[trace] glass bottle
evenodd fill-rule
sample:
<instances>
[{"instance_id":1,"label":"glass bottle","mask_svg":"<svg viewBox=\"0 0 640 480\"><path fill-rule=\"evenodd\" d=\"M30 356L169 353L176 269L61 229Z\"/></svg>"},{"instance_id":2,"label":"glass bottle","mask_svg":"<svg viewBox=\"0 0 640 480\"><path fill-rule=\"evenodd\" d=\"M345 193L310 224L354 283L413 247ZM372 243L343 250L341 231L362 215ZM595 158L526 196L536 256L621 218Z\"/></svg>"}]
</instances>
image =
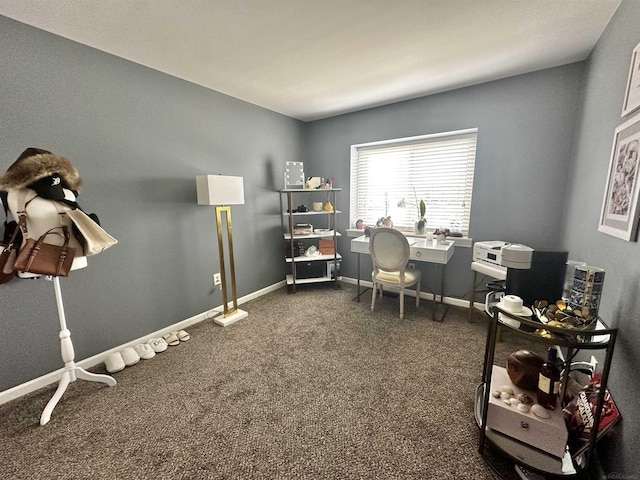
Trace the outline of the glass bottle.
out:
<instances>
[{"instance_id":1,"label":"glass bottle","mask_svg":"<svg viewBox=\"0 0 640 480\"><path fill-rule=\"evenodd\" d=\"M556 365L557 355L557 351L555 347L550 347L548 351L548 359L543 365L539 374L537 394L538 403L546 409L555 410L557 403L560 387L560 371Z\"/></svg>"}]
</instances>

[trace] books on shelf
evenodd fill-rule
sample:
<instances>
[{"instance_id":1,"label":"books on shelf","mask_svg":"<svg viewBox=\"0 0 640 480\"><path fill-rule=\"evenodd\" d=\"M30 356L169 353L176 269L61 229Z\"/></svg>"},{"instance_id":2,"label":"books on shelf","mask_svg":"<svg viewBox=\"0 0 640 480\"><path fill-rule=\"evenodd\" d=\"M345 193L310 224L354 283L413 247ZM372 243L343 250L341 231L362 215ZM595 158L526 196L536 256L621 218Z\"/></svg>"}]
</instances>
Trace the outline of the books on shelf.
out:
<instances>
[{"instance_id":1,"label":"books on shelf","mask_svg":"<svg viewBox=\"0 0 640 480\"><path fill-rule=\"evenodd\" d=\"M601 385L601 374L597 373L578 393L563 410L569 434L569 440L574 455L587 448L589 439L594 423L594 415L596 411L598 397ZM597 437L597 441L610 430L621 418L620 412L608 389L606 389L605 394Z\"/></svg>"}]
</instances>

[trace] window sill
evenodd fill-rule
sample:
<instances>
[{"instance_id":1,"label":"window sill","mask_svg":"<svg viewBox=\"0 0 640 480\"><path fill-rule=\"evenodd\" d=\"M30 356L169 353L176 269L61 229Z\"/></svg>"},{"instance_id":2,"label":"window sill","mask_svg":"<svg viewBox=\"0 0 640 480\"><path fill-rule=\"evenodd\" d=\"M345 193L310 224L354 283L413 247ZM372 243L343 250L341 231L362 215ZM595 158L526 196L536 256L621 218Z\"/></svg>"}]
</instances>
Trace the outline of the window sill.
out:
<instances>
[{"instance_id":1,"label":"window sill","mask_svg":"<svg viewBox=\"0 0 640 480\"><path fill-rule=\"evenodd\" d=\"M446 239L454 242L454 246L456 247L471 248L473 241L473 239L469 237L451 237L451 236ZM347 229L345 234L349 237L356 237L364 235L364 230L358 229ZM413 231L407 231L400 229L399 230L407 236L412 237L425 238L427 235L418 235L413 233Z\"/></svg>"}]
</instances>

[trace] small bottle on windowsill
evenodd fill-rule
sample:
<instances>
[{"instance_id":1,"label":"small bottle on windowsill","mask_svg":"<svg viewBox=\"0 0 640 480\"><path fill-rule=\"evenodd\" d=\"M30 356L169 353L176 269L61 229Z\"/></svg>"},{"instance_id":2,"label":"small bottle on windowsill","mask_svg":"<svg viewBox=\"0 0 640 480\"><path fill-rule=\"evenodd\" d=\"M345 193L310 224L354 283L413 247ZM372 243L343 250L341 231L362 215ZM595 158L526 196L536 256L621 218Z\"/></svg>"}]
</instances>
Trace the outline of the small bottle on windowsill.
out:
<instances>
[{"instance_id":1,"label":"small bottle on windowsill","mask_svg":"<svg viewBox=\"0 0 640 480\"><path fill-rule=\"evenodd\" d=\"M555 410L557 403L560 387L560 371L556 365L557 351L555 347L550 347L548 353L548 359L543 365L539 374L537 394L538 403L546 409Z\"/></svg>"}]
</instances>

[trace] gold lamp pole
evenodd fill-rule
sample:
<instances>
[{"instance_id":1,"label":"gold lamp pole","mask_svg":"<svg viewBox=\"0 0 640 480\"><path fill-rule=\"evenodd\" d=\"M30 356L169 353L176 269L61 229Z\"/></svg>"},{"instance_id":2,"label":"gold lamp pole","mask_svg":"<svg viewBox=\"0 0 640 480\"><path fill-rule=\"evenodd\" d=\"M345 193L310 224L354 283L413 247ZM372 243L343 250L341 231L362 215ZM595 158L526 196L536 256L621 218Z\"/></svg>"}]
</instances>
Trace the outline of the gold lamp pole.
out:
<instances>
[{"instance_id":1,"label":"gold lamp pole","mask_svg":"<svg viewBox=\"0 0 640 480\"><path fill-rule=\"evenodd\" d=\"M214 319L216 323L225 326L229 325L248 316L248 313L238 308L232 234L231 210L229 205L236 204L244 204L243 177L215 175L202 175L196 177L198 204L203 205L216 205L216 220L223 304L223 315ZM223 236L224 224L226 224L226 238L228 249L230 280L231 278L232 309L229 308L228 288ZM225 221L223 225L223 213Z\"/></svg>"}]
</instances>

